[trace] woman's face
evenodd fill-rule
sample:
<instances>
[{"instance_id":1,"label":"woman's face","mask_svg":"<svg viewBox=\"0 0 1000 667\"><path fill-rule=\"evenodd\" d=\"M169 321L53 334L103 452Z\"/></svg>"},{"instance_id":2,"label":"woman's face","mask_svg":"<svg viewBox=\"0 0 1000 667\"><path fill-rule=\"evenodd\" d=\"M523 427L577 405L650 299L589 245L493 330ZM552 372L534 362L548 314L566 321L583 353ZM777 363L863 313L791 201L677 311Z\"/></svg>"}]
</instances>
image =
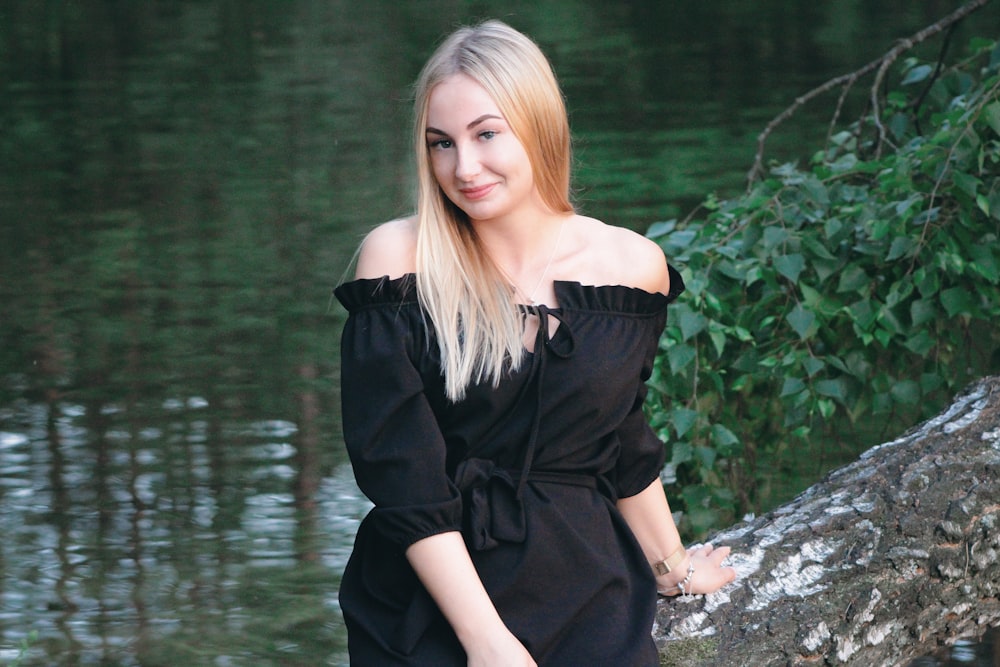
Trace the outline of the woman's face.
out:
<instances>
[{"instance_id":1,"label":"woman's face","mask_svg":"<svg viewBox=\"0 0 1000 667\"><path fill-rule=\"evenodd\" d=\"M432 89L428 102L427 126L425 134L434 175L445 195L474 221L485 221L511 219L520 214L532 215L544 207L536 188L529 158L524 148L507 123L495 102L483 87L466 75L458 74L443 80Z\"/></svg>"}]
</instances>

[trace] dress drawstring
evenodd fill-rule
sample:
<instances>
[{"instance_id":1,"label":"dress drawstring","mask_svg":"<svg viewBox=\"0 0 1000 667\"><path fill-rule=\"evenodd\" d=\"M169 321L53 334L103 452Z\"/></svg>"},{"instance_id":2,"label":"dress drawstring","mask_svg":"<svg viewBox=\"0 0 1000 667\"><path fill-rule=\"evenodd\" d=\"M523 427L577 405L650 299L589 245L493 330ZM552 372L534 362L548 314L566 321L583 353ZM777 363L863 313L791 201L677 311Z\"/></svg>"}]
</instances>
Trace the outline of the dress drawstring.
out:
<instances>
[{"instance_id":1,"label":"dress drawstring","mask_svg":"<svg viewBox=\"0 0 1000 667\"><path fill-rule=\"evenodd\" d=\"M540 319L532 356L525 381L514 403L515 407L522 404L534 389L535 403L529 435L524 449L520 472L499 466L492 459L473 456L462 460L455 469L454 481L464 498L464 532L470 546L478 552L495 548L500 542L519 543L525 540L527 526L523 501L523 491L528 481L568 485L598 489L598 481L591 475L557 471L532 472L532 467L537 447L542 416L543 386L548 357L568 358L574 353L576 344L571 330L559 313L544 306L523 306L525 314L535 314ZM548 334L549 315L559 321L559 340L553 343ZM505 426L507 419L497 421L484 441L489 442L493 433Z\"/></svg>"},{"instance_id":2,"label":"dress drawstring","mask_svg":"<svg viewBox=\"0 0 1000 667\"><path fill-rule=\"evenodd\" d=\"M535 384L536 403L528 441L525 449L515 497L520 500L531 471L540 428L543 402L543 384L547 358L550 353L560 358L569 358L575 350L575 340L570 329L559 313L544 305L526 307L529 313L536 315L539 320L534 342L532 363L528 375L528 384ZM550 345L551 339L549 335L549 316L559 321L559 329L565 330L569 341L568 349L562 350Z\"/></svg>"}]
</instances>

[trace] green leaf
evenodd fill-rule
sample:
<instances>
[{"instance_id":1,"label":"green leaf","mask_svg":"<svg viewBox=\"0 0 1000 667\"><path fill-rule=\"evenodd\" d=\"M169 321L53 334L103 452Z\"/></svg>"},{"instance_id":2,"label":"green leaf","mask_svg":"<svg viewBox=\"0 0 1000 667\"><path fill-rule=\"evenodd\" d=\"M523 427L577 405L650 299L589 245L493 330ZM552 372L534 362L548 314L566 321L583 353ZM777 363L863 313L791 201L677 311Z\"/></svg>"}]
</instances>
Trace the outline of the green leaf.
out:
<instances>
[{"instance_id":1,"label":"green leaf","mask_svg":"<svg viewBox=\"0 0 1000 667\"><path fill-rule=\"evenodd\" d=\"M656 222L650 225L645 234L647 238L654 239L669 233L676 227L676 220L669 220L667 221Z\"/></svg>"},{"instance_id":2,"label":"green leaf","mask_svg":"<svg viewBox=\"0 0 1000 667\"><path fill-rule=\"evenodd\" d=\"M935 343L928 332L923 330L910 337L904 342L904 346L916 354L922 357L926 356L933 348Z\"/></svg>"},{"instance_id":3,"label":"green leaf","mask_svg":"<svg viewBox=\"0 0 1000 667\"><path fill-rule=\"evenodd\" d=\"M942 376L937 373L925 373L921 375L920 384L921 390L925 395L933 392L943 386L944 382Z\"/></svg>"},{"instance_id":4,"label":"green leaf","mask_svg":"<svg viewBox=\"0 0 1000 667\"><path fill-rule=\"evenodd\" d=\"M802 392L806 387L805 383L800 379L793 377L786 377L783 382L783 385L780 393L780 397L784 397Z\"/></svg>"},{"instance_id":5,"label":"green leaf","mask_svg":"<svg viewBox=\"0 0 1000 667\"><path fill-rule=\"evenodd\" d=\"M980 194L976 196L976 201L979 208L988 216L990 215L990 202L986 195Z\"/></svg>"},{"instance_id":6,"label":"green leaf","mask_svg":"<svg viewBox=\"0 0 1000 667\"><path fill-rule=\"evenodd\" d=\"M838 357L834 355L828 356L828 361L829 365L838 370L844 373L848 373L849 371L847 365Z\"/></svg>"},{"instance_id":7,"label":"green leaf","mask_svg":"<svg viewBox=\"0 0 1000 667\"><path fill-rule=\"evenodd\" d=\"M815 382L816 392L820 395L836 399L841 402L844 402L846 395L846 389L843 381L839 379L823 380Z\"/></svg>"},{"instance_id":8,"label":"green leaf","mask_svg":"<svg viewBox=\"0 0 1000 667\"><path fill-rule=\"evenodd\" d=\"M911 121L908 114L900 113L896 113L891 116L888 126L890 131L896 140L903 140L910 131L911 127Z\"/></svg>"},{"instance_id":9,"label":"green leaf","mask_svg":"<svg viewBox=\"0 0 1000 667\"><path fill-rule=\"evenodd\" d=\"M895 212L897 216L905 218L907 213L917 204L919 204L923 199L923 195L920 193L914 193L904 200L896 204L895 208Z\"/></svg>"},{"instance_id":10,"label":"green leaf","mask_svg":"<svg viewBox=\"0 0 1000 667\"><path fill-rule=\"evenodd\" d=\"M988 195L988 203L991 217L997 220L1000 220L1000 189L996 189Z\"/></svg>"},{"instance_id":11,"label":"green leaf","mask_svg":"<svg viewBox=\"0 0 1000 667\"><path fill-rule=\"evenodd\" d=\"M832 276L840 270L840 262L835 259L827 260L818 257L812 260L812 266L820 283L824 283Z\"/></svg>"},{"instance_id":12,"label":"green leaf","mask_svg":"<svg viewBox=\"0 0 1000 667\"><path fill-rule=\"evenodd\" d=\"M890 233L891 229L890 221L882 219L873 221L872 226L871 239L875 241L879 241Z\"/></svg>"},{"instance_id":13,"label":"green leaf","mask_svg":"<svg viewBox=\"0 0 1000 667\"><path fill-rule=\"evenodd\" d=\"M782 255L774 258L774 265L777 271L791 282L796 283L805 265L805 261L803 255L797 254Z\"/></svg>"},{"instance_id":14,"label":"green leaf","mask_svg":"<svg viewBox=\"0 0 1000 667\"><path fill-rule=\"evenodd\" d=\"M811 377L823 369L826 365L823 361L814 357L807 357L802 362L802 366L806 371L808 376Z\"/></svg>"},{"instance_id":15,"label":"green leaf","mask_svg":"<svg viewBox=\"0 0 1000 667\"><path fill-rule=\"evenodd\" d=\"M965 172L959 171L952 172L952 179L958 189L974 199L976 197L978 189L982 184L981 180Z\"/></svg>"},{"instance_id":16,"label":"green leaf","mask_svg":"<svg viewBox=\"0 0 1000 667\"><path fill-rule=\"evenodd\" d=\"M931 320L935 317L935 309L933 301L929 299L917 299L910 303L911 326L918 327Z\"/></svg>"},{"instance_id":17,"label":"green leaf","mask_svg":"<svg viewBox=\"0 0 1000 667\"><path fill-rule=\"evenodd\" d=\"M712 424L712 441L724 456L729 454L724 453L724 450L731 450L736 446L740 444L739 438L727 428L723 424Z\"/></svg>"},{"instance_id":18,"label":"green leaf","mask_svg":"<svg viewBox=\"0 0 1000 667\"><path fill-rule=\"evenodd\" d=\"M914 280L921 295L925 299L934 296L940 288L940 272L932 267L931 271L921 266L914 274Z\"/></svg>"},{"instance_id":19,"label":"green leaf","mask_svg":"<svg viewBox=\"0 0 1000 667\"><path fill-rule=\"evenodd\" d=\"M816 257L827 260L836 260L836 258L819 239L814 236L805 236L802 240L803 246L811 252Z\"/></svg>"},{"instance_id":20,"label":"green leaf","mask_svg":"<svg viewBox=\"0 0 1000 667\"><path fill-rule=\"evenodd\" d=\"M804 180L802 186L809 199L818 204L824 207L829 204L829 195L826 187L817 177L811 176Z\"/></svg>"},{"instance_id":21,"label":"green leaf","mask_svg":"<svg viewBox=\"0 0 1000 667\"><path fill-rule=\"evenodd\" d=\"M863 299L852 304L848 309L855 324L863 331L869 331L876 321L878 314L878 309L875 308L872 301L867 299Z\"/></svg>"},{"instance_id":22,"label":"green leaf","mask_svg":"<svg viewBox=\"0 0 1000 667\"><path fill-rule=\"evenodd\" d=\"M891 308L895 307L906 299L913 293L914 287L912 281L905 279L892 284L885 300L886 305Z\"/></svg>"},{"instance_id":23,"label":"green leaf","mask_svg":"<svg viewBox=\"0 0 1000 667\"><path fill-rule=\"evenodd\" d=\"M707 325L707 320L703 315L687 308L679 308L680 313L676 314L681 331L682 339L686 341L704 330Z\"/></svg>"},{"instance_id":24,"label":"green leaf","mask_svg":"<svg viewBox=\"0 0 1000 667\"><path fill-rule=\"evenodd\" d=\"M671 464L675 466L686 463L692 460L693 456L693 448L689 442L674 442L672 446Z\"/></svg>"},{"instance_id":25,"label":"green leaf","mask_svg":"<svg viewBox=\"0 0 1000 667\"><path fill-rule=\"evenodd\" d=\"M843 229L844 225L842 221L836 218L830 218L824 224L824 233L829 240L835 239Z\"/></svg>"},{"instance_id":26,"label":"green leaf","mask_svg":"<svg viewBox=\"0 0 1000 667\"><path fill-rule=\"evenodd\" d=\"M684 436L694 425L698 418L699 414L696 410L692 410L687 408L674 408L670 414L670 419L679 438Z\"/></svg>"},{"instance_id":27,"label":"green leaf","mask_svg":"<svg viewBox=\"0 0 1000 667\"><path fill-rule=\"evenodd\" d=\"M983 117L996 134L1000 136L1000 102L994 102L983 108Z\"/></svg>"},{"instance_id":28,"label":"green leaf","mask_svg":"<svg viewBox=\"0 0 1000 667\"><path fill-rule=\"evenodd\" d=\"M871 335L879 342L882 347L888 348L891 342L894 333L883 328L876 328Z\"/></svg>"},{"instance_id":29,"label":"green leaf","mask_svg":"<svg viewBox=\"0 0 1000 667\"><path fill-rule=\"evenodd\" d=\"M974 302L972 297L966 288L956 287L941 291L939 298L946 312L949 317L954 317L960 314L970 314L974 306Z\"/></svg>"},{"instance_id":30,"label":"green leaf","mask_svg":"<svg viewBox=\"0 0 1000 667\"><path fill-rule=\"evenodd\" d=\"M796 332L803 341L811 335L811 330L815 322L816 318L814 313L805 309L798 303L785 318L788 323Z\"/></svg>"},{"instance_id":31,"label":"green leaf","mask_svg":"<svg viewBox=\"0 0 1000 667\"><path fill-rule=\"evenodd\" d=\"M854 291L861 292L870 284L870 280L867 274L861 266L852 265L847 267L842 271L837 289L838 293L850 292Z\"/></svg>"},{"instance_id":32,"label":"green leaf","mask_svg":"<svg viewBox=\"0 0 1000 667\"><path fill-rule=\"evenodd\" d=\"M719 330L713 330L708 333L715 349L717 358L721 358L724 352L728 338L724 332Z\"/></svg>"},{"instance_id":33,"label":"green leaf","mask_svg":"<svg viewBox=\"0 0 1000 667\"><path fill-rule=\"evenodd\" d=\"M674 344L668 349L667 356L670 367L672 373L677 374L694 361L696 354L695 348L689 345L683 344Z\"/></svg>"},{"instance_id":34,"label":"green leaf","mask_svg":"<svg viewBox=\"0 0 1000 667\"><path fill-rule=\"evenodd\" d=\"M720 273L734 280L741 282L745 280L746 271L730 260L726 259L718 262L715 266L715 269Z\"/></svg>"},{"instance_id":35,"label":"green leaf","mask_svg":"<svg viewBox=\"0 0 1000 667\"><path fill-rule=\"evenodd\" d=\"M743 247L748 249L753 247L762 237L763 233L760 225L754 222L751 222L744 227L742 238Z\"/></svg>"},{"instance_id":36,"label":"green leaf","mask_svg":"<svg viewBox=\"0 0 1000 667\"><path fill-rule=\"evenodd\" d=\"M835 173L841 173L848 172L855 168L858 163L858 159L856 155L852 153L847 153L842 155L828 165L831 170Z\"/></svg>"},{"instance_id":37,"label":"green leaf","mask_svg":"<svg viewBox=\"0 0 1000 667\"><path fill-rule=\"evenodd\" d=\"M927 79L933 71L933 68L929 65L920 65L909 70L900 84L904 86L909 85L923 81Z\"/></svg>"},{"instance_id":38,"label":"green leaf","mask_svg":"<svg viewBox=\"0 0 1000 667\"><path fill-rule=\"evenodd\" d=\"M887 306L882 306L879 311L877 321L879 325L892 334L898 334L902 333L904 328L893 310Z\"/></svg>"},{"instance_id":39,"label":"green leaf","mask_svg":"<svg viewBox=\"0 0 1000 667\"><path fill-rule=\"evenodd\" d=\"M997 241L993 240L992 242L987 242L972 246L970 250L973 260L970 266L970 270L978 274L991 283L996 284L1000 281L1000 272L994 250Z\"/></svg>"},{"instance_id":40,"label":"green leaf","mask_svg":"<svg viewBox=\"0 0 1000 667\"><path fill-rule=\"evenodd\" d=\"M786 242L789 237L788 231L783 228L771 226L764 229L763 238L763 242L765 249L770 250Z\"/></svg>"},{"instance_id":41,"label":"green leaf","mask_svg":"<svg viewBox=\"0 0 1000 667\"><path fill-rule=\"evenodd\" d=\"M915 405L920 401L921 395L920 387L917 382L910 380L901 380L891 385L890 394L895 402L907 405Z\"/></svg>"},{"instance_id":42,"label":"green leaf","mask_svg":"<svg viewBox=\"0 0 1000 667\"><path fill-rule=\"evenodd\" d=\"M859 352L852 352L847 356L846 372L857 379L867 382L871 374L872 367L863 354Z\"/></svg>"},{"instance_id":43,"label":"green leaf","mask_svg":"<svg viewBox=\"0 0 1000 667\"><path fill-rule=\"evenodd\" d=\"M715 449L705 446L697 446L694 451L695 457L702 467L709 470L713 469L718 454Z\"/></svg>"},{"instance_id":44,"label":"green leaf","mask_svg":"<svg viewBox=\"0 0 1000 667\"><path fill-rule=\"evenodd\" d=\"M890 250L885 261L892 261L911 254L913 249L916 245L914 240L907 236L899 236L894 239L891 245Z\"/></svg>"}]
</instances>

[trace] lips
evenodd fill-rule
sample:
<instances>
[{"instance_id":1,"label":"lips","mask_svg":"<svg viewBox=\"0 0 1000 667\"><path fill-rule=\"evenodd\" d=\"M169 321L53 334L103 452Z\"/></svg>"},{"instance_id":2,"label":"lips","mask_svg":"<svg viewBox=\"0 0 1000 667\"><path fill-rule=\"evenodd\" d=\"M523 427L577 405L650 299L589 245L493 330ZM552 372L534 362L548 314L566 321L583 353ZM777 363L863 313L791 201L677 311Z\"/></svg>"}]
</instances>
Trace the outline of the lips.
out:
<instances>
[{"instance_id":1,"label":"lips","mask_svg":"<svg viewBox=\"0 0 1000 667\"><path fill-rule=\"evenodd\" d=\"M493 190L497 183L492 183L480 186L467 188L460 188L459 190L466 199L471 200L476 200L484 198Z\"/></svg>"}]
</instances>

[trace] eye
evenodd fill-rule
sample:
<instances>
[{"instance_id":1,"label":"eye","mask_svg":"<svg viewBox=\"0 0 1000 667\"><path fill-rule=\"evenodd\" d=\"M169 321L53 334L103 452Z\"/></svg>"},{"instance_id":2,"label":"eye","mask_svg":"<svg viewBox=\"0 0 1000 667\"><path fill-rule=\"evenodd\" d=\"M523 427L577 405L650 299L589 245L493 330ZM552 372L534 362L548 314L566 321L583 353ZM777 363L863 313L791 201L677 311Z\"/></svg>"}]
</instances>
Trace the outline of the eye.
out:
<instances>
[{"instance_id":1,"label":"eye","mask_svg":"<svg viewBox=\"0 0 1000 667\"><path fill-rule=\"evenodd\" d=\"M441 139L430 142L429 147L433 150L444 150L452 147L453 143L450 139Z\"/></svg>"},{"instance_id":2,"label":"eye","mask_svg":"<svg viewBox=\"0 0 1000 667\"><path fill-rule=\"evenodd\" d=\"M491 140L497 136L498 132L491 130L486 130L479 133L480 138L487 141Z\"/></svg>"}]
</instances>

